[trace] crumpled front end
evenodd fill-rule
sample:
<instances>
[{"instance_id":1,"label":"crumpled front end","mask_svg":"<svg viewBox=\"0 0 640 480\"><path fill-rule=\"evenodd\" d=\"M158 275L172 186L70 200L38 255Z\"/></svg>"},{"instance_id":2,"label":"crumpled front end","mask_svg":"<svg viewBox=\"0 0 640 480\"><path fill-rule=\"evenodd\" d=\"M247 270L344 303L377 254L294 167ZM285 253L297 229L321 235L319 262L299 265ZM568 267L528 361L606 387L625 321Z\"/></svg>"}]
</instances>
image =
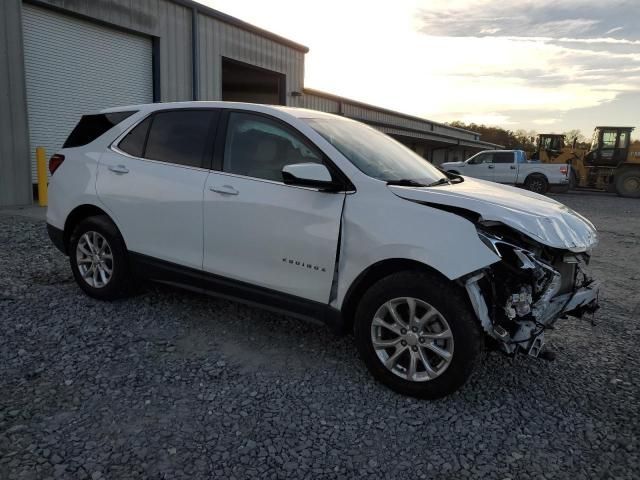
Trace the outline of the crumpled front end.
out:
<instances>
[{"instance_id":1,"label":"crumpled front end","mask_svg":"<svg viewBox=\"0 0 640 480\"><path fill-rule=\"evenodd\" d=\"M479 227L478 233L482 241L501 257L501 261L487 268L466 277L463 281L474 309L486 333L497 341L503 351L511 353L521 350L536 358L544 346L544 332L553 325L558 318L568 315L579 317L586 313L594 313L598 307L599 284L591 278L588 269L590 249L579 252L558 249L539 244L503 225L495 223Z\"/></svg>"}]
</instances>

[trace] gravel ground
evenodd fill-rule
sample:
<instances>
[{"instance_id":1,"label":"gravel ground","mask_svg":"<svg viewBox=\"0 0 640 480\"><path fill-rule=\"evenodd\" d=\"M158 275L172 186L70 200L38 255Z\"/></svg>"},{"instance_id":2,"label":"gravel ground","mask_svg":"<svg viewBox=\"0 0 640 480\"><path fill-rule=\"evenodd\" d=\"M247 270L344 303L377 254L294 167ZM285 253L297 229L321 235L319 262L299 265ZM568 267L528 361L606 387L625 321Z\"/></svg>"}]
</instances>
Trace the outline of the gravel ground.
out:
<instances>
[{"instance_id":1,"label":"gravel ground","mask_svg":"<svg viewBox=\"0 0 640 480\"><path fill-rule=\"evenodd\" d=\"M572 319L560 323L549 339L558 359L552 363L490 353L469 383L454 396L431 402L402 397L374 382L358 358L351 337L337 338L328 329L241 305L165 287L152 286L134 298L107 304L85 297L73 281L67 261L48 241L42 221L0 215L0 479L26 478L167 478L321 478L369 477L526 479L557 478L597 478L636 479L640 477L640 389L636 375L640 366L640 305L637 284L640 278L640 202L606 195L570 194L556 197L591 218L601 231L601 242L591 266L606 287L596 325Z\"/></svg>"}]
</instances>

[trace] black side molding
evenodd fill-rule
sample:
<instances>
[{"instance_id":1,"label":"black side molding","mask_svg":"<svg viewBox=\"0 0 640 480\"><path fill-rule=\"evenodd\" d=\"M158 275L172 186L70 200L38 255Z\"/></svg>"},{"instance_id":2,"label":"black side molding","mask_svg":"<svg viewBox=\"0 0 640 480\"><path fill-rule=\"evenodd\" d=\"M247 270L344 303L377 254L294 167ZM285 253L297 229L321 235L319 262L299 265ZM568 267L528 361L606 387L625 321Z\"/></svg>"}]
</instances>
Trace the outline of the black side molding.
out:
<instances>
[{"instance_id":1,"label":"black side molding","mask_svg":"<svg viewBox=\"0 0 640 480\"><path fill-rule=\"evenodd\" d=\"M54 245L59 250L64 254L67 255L66 247L64 243L64 231L52 225L47 223L47 230L49 237Z\"/></svg>"},{"instance_id":2,"label":"black side molding","mask_svg":"<svg viewBox=\"0 0 640 480\"><path fill-rule=\"evenodd\" d=\"M228 278L134 252L129 252L129 257L133 273L137 276L160 282L201 292L281 313L304 319L319 321L326 324L337 333L343 333L343 324L340 312L329 305Z\"/></svg>"}]
</instances>

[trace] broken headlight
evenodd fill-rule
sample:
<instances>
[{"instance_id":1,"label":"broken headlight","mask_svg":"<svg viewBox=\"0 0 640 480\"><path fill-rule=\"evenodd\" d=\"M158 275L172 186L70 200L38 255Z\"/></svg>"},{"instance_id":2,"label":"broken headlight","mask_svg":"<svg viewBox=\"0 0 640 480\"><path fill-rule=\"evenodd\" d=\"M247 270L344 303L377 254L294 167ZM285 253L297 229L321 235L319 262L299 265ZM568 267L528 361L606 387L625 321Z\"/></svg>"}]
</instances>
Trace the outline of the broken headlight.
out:
<instances>
[{"instance_id":1,"label":"broken headlight","mask_svg":"<svg viewBox=\"0 0 640 480\"><path fill-rule=\"evenodd\" d=\"M494 310L493 321L508 331L517 329L517 325L512 322L519 319L542 323L547 320L544 313L551 299L557 295L561 285L561 274L548 263L541 259L540 251L518 245L502 236L479 228L478 233L480 239L501 258L501 261L491 266L489 274L492 288Z\"/></svg>"}]
</instances>

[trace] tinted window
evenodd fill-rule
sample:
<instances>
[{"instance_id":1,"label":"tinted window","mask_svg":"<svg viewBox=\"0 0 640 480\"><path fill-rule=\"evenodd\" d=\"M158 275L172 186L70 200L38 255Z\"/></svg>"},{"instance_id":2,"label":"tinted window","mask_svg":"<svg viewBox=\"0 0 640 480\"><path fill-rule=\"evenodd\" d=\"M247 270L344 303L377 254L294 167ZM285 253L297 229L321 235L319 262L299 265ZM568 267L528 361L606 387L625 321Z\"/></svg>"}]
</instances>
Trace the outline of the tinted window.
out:
<instances>
[{"instance_id":1,"label":"tinted window","mask_svg":"<svg viewBox=\"0 0 640 480\"><path fill-rule=\"evenodd\" d=\"M514 163L514 154L511 152L498 152L493 154L493 163L509 164Z\"/></svg>"},{"instance_id":2,"label":"tinted window","mask_svg":"<svg viewBox=\"0 0 640 480\"><path fill-rule=\"evenodd\" d=\"M183 110L156 113L153 117L145 149L144 157L150 159L188 166L201 167L207 146L213 143L212 122L218 115L217 111L211 110Z\"/></svg>"},{"instance_id":3,"label":"tinted window","mask_svg":"<svg viewBox=\"0 0 640 480\"><path fill-rule=\"evenodd\" d=\"M145 142L150 123L151 123L151 117L148 117L134 128L122 139L118 145L119 149L135 157L143 157L144 147Z\"/></svg>"},{"instance_id":4,"label":"tinted window","mask_svg":"<svg viewBox=\"0 0 640 480\"><path fill-rule=\"evenodd\" d=\"M89 115L82 116L80 120L63 145L63 148L69 148L83 146L93 141L109 130L114 126L118 124L135 113L135 111L129 111L125 112L116 112L103 114Z\"/></svg>"},{"instance_id":5,"label":"tinted window","mask_svg":"<svg viewBox=\"0 0 640 480\"><path fill-rule=\"evenodd\" d=\"M223 170L235 174L277 181L283 181L281 171L285 165L300 163L322 163L322 158L320 154L312 150L302 138L297 133L276 121L257 115L234 112L230 114L226 137Z\"/></svg>"}]
</instances>

